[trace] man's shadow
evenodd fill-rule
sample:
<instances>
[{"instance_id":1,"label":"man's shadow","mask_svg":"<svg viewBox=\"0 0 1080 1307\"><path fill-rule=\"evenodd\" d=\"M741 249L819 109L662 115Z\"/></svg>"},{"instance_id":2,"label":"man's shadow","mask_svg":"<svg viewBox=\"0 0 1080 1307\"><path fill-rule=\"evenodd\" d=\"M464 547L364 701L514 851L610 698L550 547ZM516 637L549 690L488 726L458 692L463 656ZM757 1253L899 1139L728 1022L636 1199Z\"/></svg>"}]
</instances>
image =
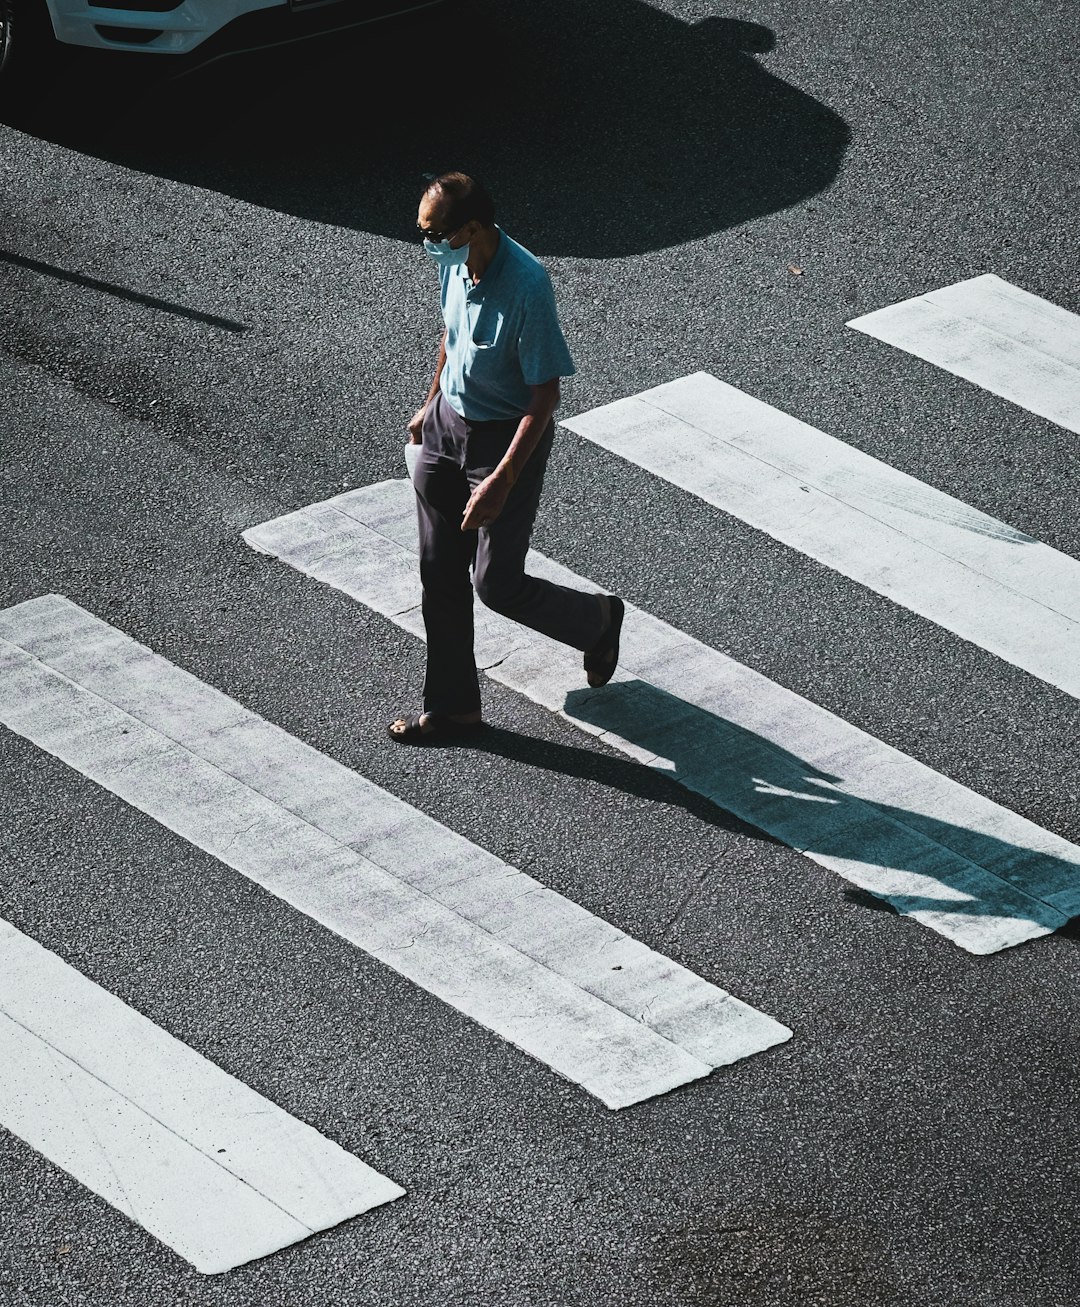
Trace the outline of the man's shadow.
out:
<instances>
[{"instance_id":1,"label":"man's shadow","mask_svg":"<svg viewBox=\"0 0 1080 1307\"><path fill-rule=\"evenodd\" d=\"M489 725L481 734L469 738L466 747L471 751L479 751L576 780L591 782L645 801L677 807L709 825L778 845L783 843L718 807L711 799L689 790L667 774L623 757L614 757L591 748L576 747Z\"/></svg>"},{"instance_id":2,"label":"man's shadow","mask_svg":"<svg viewBox=\"0 0 1080 1307\"><path fill-rule=\"evenodd\" d=\"M767 71L773 33L755 24L716 16L691 25L635 0L552 0L542 5L505 4L505 0L465 0L444 10L359 29L352 35L216 62L178 77L165 76L166 60L123 57L130 74L97 78L92 98L23 104L5 109L5 121L24 131L143 173L166 177L307 219L410 241L424 175L460 167L484 179L495 195L500 223L541 256L620 258L690 242L802 201L829 186L837 175L850 133L838 114Z\"/></svg>"},{"instance_id":3,"label":"man's shadow","mask_svg":"<svg viewBox=\"0 0 1080 1307\"><path fill-rule=\"evenodd\" d=\"M1080 906L1080 863L888 803L857 797L839 788L847 781L857 789L859 778L834 776L758 735L641 680L618 682L601 692L582 690L567 694L564 712L572 719L598 727L658 757L657 764L598 765L595 752L512 741L495 732L476 745L576 776L591 776L624 791L671 802L673 792L681 788L716 804L714 824L760 835L823 861L862 888L848 891L849 900L867 906L887 906L902 914L939 917L993 918L1029 922L1041 930L1077 934L1069 922ZM701 816L699 809L684 801L681 805Z\"/></svg>"}]
</instances>

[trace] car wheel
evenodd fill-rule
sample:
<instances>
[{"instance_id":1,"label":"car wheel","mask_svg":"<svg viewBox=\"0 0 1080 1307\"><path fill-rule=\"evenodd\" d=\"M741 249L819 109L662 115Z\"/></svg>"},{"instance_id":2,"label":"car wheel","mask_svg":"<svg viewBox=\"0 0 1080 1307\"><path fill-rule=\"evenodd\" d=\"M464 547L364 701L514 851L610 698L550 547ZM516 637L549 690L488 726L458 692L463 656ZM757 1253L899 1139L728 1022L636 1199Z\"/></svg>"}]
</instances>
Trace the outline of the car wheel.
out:
<instances>
[{"instance_id":1,"label":"car wheel","mask_svg":"<svg viewBox=\"0 0 1080 1307\"><path fill-rule=\"evenodd\" d=\"M9 63L11 44L11 5L10 0L0 0L0 74L1 76Z\"/></svg>"},{"instance_id":2,"label":"car wheel","mask_svg":"<svg viewBox=\"0 0 1080 1307\"><path fill-rule=\"evenodd\" d=\"M57 44L45 0L0 0L0 87L7 91L24 84L33 71L40 68L43 61Z\"/></svg>"}]
</instances>

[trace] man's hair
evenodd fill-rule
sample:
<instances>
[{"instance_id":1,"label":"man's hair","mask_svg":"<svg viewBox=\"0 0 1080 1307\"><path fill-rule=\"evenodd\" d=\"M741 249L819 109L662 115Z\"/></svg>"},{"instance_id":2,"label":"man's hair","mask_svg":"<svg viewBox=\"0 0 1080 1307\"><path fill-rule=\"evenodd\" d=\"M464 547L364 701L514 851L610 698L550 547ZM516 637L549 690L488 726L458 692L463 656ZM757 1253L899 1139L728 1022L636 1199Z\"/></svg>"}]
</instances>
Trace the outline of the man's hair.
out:
<instances>
[{"instance_id":1,"label":"man's hair","mask_svg":"<svg viewBox=\"0 0 1080 1307\"><path fill-rule=\"evenodd\" d=\"M447 206L445 223L448 230L456 230L474 219L486 228L494 224L494 203L488 191L481 182L460 171L451 171L433 177L423 192L424 196L443 195Z\"/></svg>"}]
</instances>

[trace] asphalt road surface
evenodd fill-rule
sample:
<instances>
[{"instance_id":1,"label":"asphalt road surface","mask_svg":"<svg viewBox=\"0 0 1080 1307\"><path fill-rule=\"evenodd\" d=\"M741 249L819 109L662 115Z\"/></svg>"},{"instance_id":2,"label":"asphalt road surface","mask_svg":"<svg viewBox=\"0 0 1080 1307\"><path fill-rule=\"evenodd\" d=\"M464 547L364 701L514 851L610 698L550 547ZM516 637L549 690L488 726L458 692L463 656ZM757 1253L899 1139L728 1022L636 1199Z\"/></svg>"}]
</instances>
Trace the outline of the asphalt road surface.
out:
<instances>
[{"instance_id":1,"label":"asphalt road surface","mask_svg":"<svg viewBox=\"0 0 1080 1307\"><path fill-rule=\"evenodd\" d=\"M618 1110L481 1021L202 845L170 810L131 801L120 774L65 762L65 727L36 743L22 721L24 684L5 663L0 919L220 1069L406 1191L404 1196L211 1276L148 1230L25 1138L50 1103L63 1136L102 1174L123 1127L55 1105L67 1091L58 1056L20 1093L0 1063L0 1300L9 1305L466 1307L1066 1307L1080 1296L1078 1206L1076 864L1061 852L1080 843L1080 749L1068 647L1048 678L851 572L881 549L854 536L842 566L570 428L581 414L703 372L908 477L908 495L949 495L968 538L1041 543L1061 565L1044 607L1076 611L1078 428L847 324L857 317L987 274L1073 315L1079 313L1080 14L1073 0L943 0L943 4L765 0L733 12L707 1L475 3L443 23L430 17L295 51L223 62L173 83L80 72L75 92L6 106L0 133L0 370L4 400L2 623L16 605L57 594L152 651L162 695L175 667L420 813L792 1031L790 1038ZM1036 937L978 954L861 882L859 862L891 864L856 833L832 853L708 795L734 746L721 732L701 771L651 765L493 673L482 681L489 732L480 742L410 751L387 741L385 723L419 704L425 646L394 612L250 545L243 532L352 490L404 478L404 426L427 391L439 326L436 278L412 231L424 174L458 167L487 180L503 227L549 267L577 372L565 385L534 549L704 646L711 666L753 672L745 703L785 736L796 708L810 725L761 786L811 807L831 792L799 780L837 720L879 744L840 784L871 786L894 753L1027 822L1054 844L1057 915ZM1056 318L1065 383L1080 370L1073 319ZM671 756L691 726L674 711L650 753ZM164 1195L172 1176L149 1143L140 1154ZM983 619L997 601L974 580L963 600ZM891 812L919 807L920 782L891 795Z\"/></svg>"}]
</instances>

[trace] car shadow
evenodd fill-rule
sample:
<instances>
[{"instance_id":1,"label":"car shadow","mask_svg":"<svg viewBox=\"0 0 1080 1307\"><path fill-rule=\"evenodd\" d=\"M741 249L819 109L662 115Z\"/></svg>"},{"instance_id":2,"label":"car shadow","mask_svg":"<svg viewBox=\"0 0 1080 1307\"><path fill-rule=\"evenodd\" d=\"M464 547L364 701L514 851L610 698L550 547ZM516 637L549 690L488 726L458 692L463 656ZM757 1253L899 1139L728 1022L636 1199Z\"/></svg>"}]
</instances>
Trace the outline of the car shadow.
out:
<instances>
[{"instance_id":1,"label":"car shadow","mask_svg":"<svg viewBox=\"0 0 1080 1307\"><path fill-rule=\"evenodd\" d=\"M530 248L542 256L618 258L683 244L798 203L830 186L838 173L850 133L838 114L767 70L774 34L757 24L715 16L690 25L637 0L553 0L540 6L470 0L450 6L438 19L430 12L287 48L221 60L174 78L163 60L129 56L108 63L80 53L79 77L90 79L94 94L5 107L3 120L24 132L135 170L219 192L301 218L404 240L413 238L413 217L424 176L452 167L483 177L495 194L500 222L510 231L528 231Z\"/></svg>"}]
</instances>

